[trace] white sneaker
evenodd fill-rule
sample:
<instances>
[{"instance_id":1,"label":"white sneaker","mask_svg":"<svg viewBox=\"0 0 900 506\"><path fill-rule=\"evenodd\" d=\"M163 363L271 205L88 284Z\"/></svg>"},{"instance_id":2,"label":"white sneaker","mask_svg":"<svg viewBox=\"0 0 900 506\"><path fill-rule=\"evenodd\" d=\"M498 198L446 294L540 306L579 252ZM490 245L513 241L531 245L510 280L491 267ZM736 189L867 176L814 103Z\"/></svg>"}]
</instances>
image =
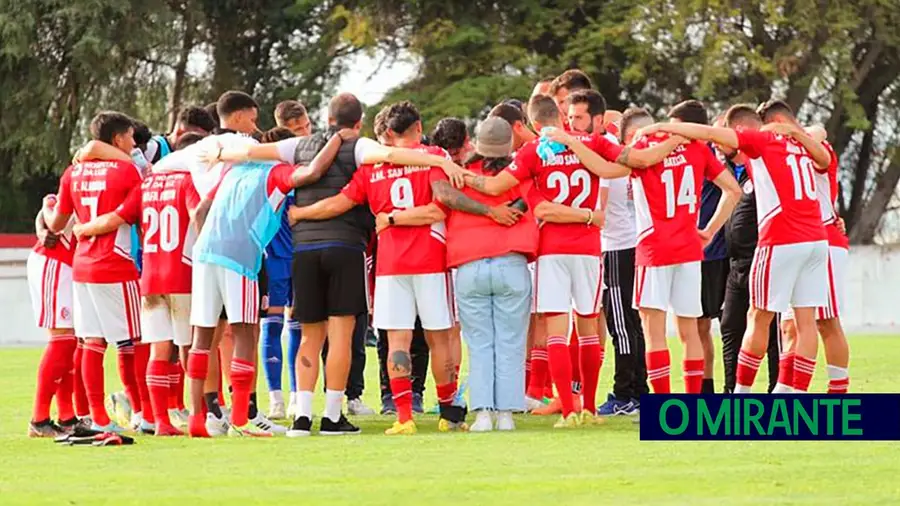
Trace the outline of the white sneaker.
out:
<instances>
[{"instance_id":1,"label":"white sneaker","mask_svg":"<svg viewBox=\"0 0 900 506\"><path fill-rule=\"evenodd\" d=\"M271 391L269 394L270 401L269 402L269 411L268 418L273 419L283 419L286 417L286 413L282 391Z\"/></svg>"},{"instance_id":2,"label":"white sneaker","mask_svg":"<svg viewBox=\"0 0 900 506\"><path fill-rule=\"evenodd\" d=\"M174 426L178 428L182 428L187 427L188 415L183 411L176 408L168 410L170 420Z\"/></svg>"},{"instance_id":3,"label":"white sneaker","mask_svg":"<svg viewBox=\"0 0 900 506\"><path fill-rule=\"evenodd\" d=\"M512 431L516 429L514 420L511 411L498 411L496 414L496 429L499 431Z\"/></svg>"},{"instance_id":4,"label":"white sneaker","mask_svg":"<svg viewBox=\"0 0 900 506\"><path fill-rule=\"evenodd\" d=\"M227 435L230 424L227 421L227 417L217 418L213 413L207 413L207 417L205 425L208 433L211 437L218 437Z\"/></svg>"},{"instance_id":5,"label":"white sneaker","mask_svg":"<svg viewBox=\"0 0 900 506\"><path fill-rule=\"evenodd\" d=\"M286 411L286 415L287 419L292 420L297 417L297 392L292 391L289 395L289 401L288 406Z\"/></svg>"},{"instance_id":6,"label":"white sneaker","mask_svg":"<svg viewBox=\"0 0 900 506\"><path fill-rule=\"evenodd\" d=\"M525 399L525 408L526 412L531 412L538 409L544 407L544 403L540 400L536 399L526 396Z\"/></svg>"},{"instance_id":7,"label":"white sneaker","mask_svg":"<svg viewBox=\"0 0 900 506\"><path fill-rule=\"evenodd\" d=\"M347 412L349 415L360 416L370 416L376 414L374 410L366 405L361 399L357 398L358 399L352 399L347 401Z\"/></svg>"},{"instance_id":8,"label":"white sneaker","mask_svg":"<svg viewBox=\"0 0 900 506\"><path fill-rule=\"evenodd\" d=\"M275 423L269 419L260 412L258 412L256 417L250 420L249 419L249 424L253 425L263 431L278 435L279 434L287 434L287 428L281 425Z\"/></svg>"},{"instance_id":9,"label":"white sneaker","mask_svg":"<svg viewBox=\"0 0 900 506\"><path fill-rule=\"evenodd\" d=\"M487 432L493 430L493 422L490 411L486 410L481 410L476 413L475 422L468 428L472 432Z\"/></svg>"}]
</instances>

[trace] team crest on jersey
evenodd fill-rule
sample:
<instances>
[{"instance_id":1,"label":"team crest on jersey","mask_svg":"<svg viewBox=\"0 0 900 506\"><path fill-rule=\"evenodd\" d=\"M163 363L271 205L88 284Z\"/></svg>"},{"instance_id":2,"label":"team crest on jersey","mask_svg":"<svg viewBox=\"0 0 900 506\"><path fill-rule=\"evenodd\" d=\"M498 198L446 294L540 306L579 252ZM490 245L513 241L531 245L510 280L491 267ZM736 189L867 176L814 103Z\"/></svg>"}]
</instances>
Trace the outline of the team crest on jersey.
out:
<instances>
[{"instance_id":1,"label":"team crest on jersey","mask_svg":"<svg viewBox=\"0 0 900 506\"><path fill-rule=\"evenodd\" d=\"M61 319L66 320L70 318L71 313L68 307L62 307L60 310L60 315Z\"/></svg>"},{"instance_id":2,"label":"team crest on jersey","mask_svg":"<svg viewBox=\"0 0 900 506\"><path fill-rule=\"evenodd\" d=\"M748 195L752 193L754 189L752 181L748 180L742 185L742 189L744 193Z\"/></svg>"}]
</instances>

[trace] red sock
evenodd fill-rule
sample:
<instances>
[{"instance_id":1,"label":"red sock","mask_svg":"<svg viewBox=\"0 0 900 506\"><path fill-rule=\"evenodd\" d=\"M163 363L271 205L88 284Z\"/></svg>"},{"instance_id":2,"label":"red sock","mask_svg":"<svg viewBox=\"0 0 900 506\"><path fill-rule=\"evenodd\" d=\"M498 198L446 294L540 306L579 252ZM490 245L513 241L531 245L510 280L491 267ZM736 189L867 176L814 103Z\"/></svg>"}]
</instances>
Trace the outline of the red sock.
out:
<instances>
[{"instance_id":1,"label":"red sock","mask_svg":"<svg viewBox=\"0 0 900 506\"><path fill-rule=\"evenodd\" d=\"M51 336L39 366L37 378L37 385L33 410L32 421L37 422L46 420L50 418L50 406L53 398L64 375L70 370L74 355L74 351L77 345L77 339L72 335Z\"/></svg>"},{"instance_id":2,"label":"red sock","mask_svg":"<svg viewBox=\"0 0 900 506\"><path fill-rule=\"evenodd\" d=\"M134 345L130 343L126 345L119 345L117 352L118 356L118 367L120 379L133 410L134 413L142 412L141 399L135 373L135 349Z\"/></svg>"},{"instance_id":3,"label":"red sock","mask_svg":"<svg viewBox=\"0 0 900 506\"><path fill-rule=\"evenodd\" d=\"M248 361L237 358L233 358L231 365L231 381L233 390L232 395L232 410L231 412L232 424L238 427L244 426L248 421L249 406L251 389L254 372L254 365L252 361Z\"/></svg>"},{"instance_id":4,"label":"red sock","mask_svg":"<svg viewBox=\"0 0 900 506\"><path fill-rule=\"evenodd\" d=\"M224 388L223 371L221 367L222 366L221 353L222 352L218 351L220 369L219 369L217 390L219 405L223 407L226 405L226 400L224 394Z\"/></svg>"},{"instance_id":5,"label":"red sock","mask_svg":"<svg viewBox=\"0 0 900 506\"><path fill-rule=\"evenodd\" d=\"M457 392L457 382L447 383L448 384L437 385L436 388L438 399L439 404L448 406L451 405Z\"/></svg>"},{"instance_id":6,"label":"red sock","mask_svg":"<svg viewBox=\"0 0 900 506\"><path fill-rule=\"evenodd\" d=\"M412 419L412 384L409 377L402 377L400 378L392 378L390 381L390 386L397 413L397 417L399 422L403 423Z\"/></svg>"},{"instance_id":7,"label":"red sock","mask_svg":"<svg viewBox=\"0 0 900 506\"><path fill-rule=\"evenodd\" d=\"M90 407L84 384L82 373L82 363L84 352L84 343L79 341L75 351L73 372L75 409L77 417L83 417L90 416Z\"/></svg>"},{"instance_id":8,"label":"red sock","mask_svg":"<svg viewBox=\"0 0 900 506\"><path fill-rule=\"evenodd\" d=\"M153 409L149 390L147 382L147 372L150 354L150 344L135 344L135 378L137 383L139 395L141 399L141 404L145 409L142 410L143 419L150 423L155 423Z\"/></svg>"},{"instance_id":9,"label":"red sock","mask_svg":"<svg viewBox=\"0 0 900 506\"><path fill-rule=\"evenodd\" d=\"M209 350L195 349L191 349L188 358L186 376L190 379L192 383L198 382L202 385L205 381L208 373L209 365ZM199 415L205 408L205 403L201 402L200 406L192 405L191 415Z\"/></svg>"},{"instance_id":10,"label":"red sock","mask_svg":"<svg viewBox=\"0 0 900 506\"><path fill-rule=\"evenodd\" d=\"M82 359L82 375L89 405L91 417L94 423L101 426L109 424L110 420L104 404L105 395L104 374L104 357L107 343L101 344L85 344Z\"/></svg>"},{"instance_id":11,"label":"red sock","mask_svg":"<svg viewBox=\"0 0 900 506\"><path fill-rule=\"evenodd\" d=\"M791 352L786 353L782 353L779 358L779 370L777 382L786 386L793 386L794 368L795 353Z\"/></svg>"},{"instance_id":12,"label":"red sock","mask_svg":"<svg viewBox=\"0 0 900 506\"><path fill-rule=\"evenodd\" d=\"M815 369L816 362L816 358L809 358L796 354L794 361L793 383L792 385L794 390L798 392L807 392Z\"/></svg>"},{"instance_id":13,"label":"red sock","mask_svg":"<svg viewBox=\"0 0 900 506\"><path fill-rule=\"evenodd\" d=\"M74 341L72 345L72 352L68 356L68 364L67 368L63 373L56 390L56 398L58 417L59 421L68 421L75 418L75 411L73 403L74 383L75 372L74 367L75 350L77 347L77 339L73 335Z\"/></svg>"},{"instance_id":14,"label":"red sock","mask_svg":"<svg viewBox=\"0 0 900 506\"><path fill-rule=\"evenodd\" d=\"M581 374L583 403L583 409L592 413L596 412L596 395L600 371L603 363L605 350L601 344L599 336L582 336L579 341L580 349L579 353Z\"/></svg>"},{"instance_id":15,"label":"red sock","mask_svg":"<svg viewBox=\"0 0 900 506\"><path fill-rule=\"evenodd\" d=\"M546 385L548 373L548 357L546 347L534 347L531 351L531 368L532 368L530 380L528 384L527 395L535 399L539 400L543 399L544 389Z\"/></svg>"},{"instance_id":16,"label":"red sock","mask_svg":"<svg viewBox=\"0 0 900 506\"><path fill-rule=\"evenodd\" d=\"M762 357L754 355L743 349L739 350L738 362L736 372L736 386L747 389L751 388L753 384L762 360Z\"/></svg>"},{"instance_id":17,"label":"red sock","mask_svg":"<svg viewBox=\"0 0 900 506\"><path fill-rule=\"evenodd\" d=\"M583 381L579 355L580 355L579 336L578 337L574 324L573 326L568 345L569 356L572 369L572 392L576 394L582 392L582 381Z\"/></svg>"},{"instance_id":18,"label":"red sock","mask_svg":"<svg viewBox=\"0 0 900 506\"><path fill-rule=\"evenodd\" d=\"M525 390L527 395L530 383L531 369L531 364L530 351L527 355L525 362Z\"/></svg>"},{"instance_id":19,"label":"red sock","mask_svg":"<svg viewBox=\"0 0 900 506\"><path fill-rule=\"evenodd\" d=\"M574 412L574 398L571 387L572 383L572 366L569 353L568 344L564 336L549 336L547 349L551 375L553 379L562 408L562 414L564 417Z\"/></svg>"},{"instance_id":20,"label":"red sock","mask_svg":"<svg viewBox=\"0 0 900 506\"><path fill-rule=\"evenodd\" d=\"M146 383L149 391L151 411L156 423L162 425L172 425L168 413L168 404L170 388L169 378L170 365L167 360L151 360L148 365L146 375Z\"/></svg>"},{"instance_id":21,"label":"red sock","mask_svg":"<svg viewBox=\"0 0 900 506\"><path fill-rule=\"evenodd\" d=\"M701 359L685 359L683 362L683 374L685 390L685 393L692 394L697 394L701 393L703 379L704 361L701 357Z\"/></svg>"},{"instance_id":22,"label":"red sock","mask_svg":"<svg viewBox=\"0 0 900 506\"><path fill-rule=\"evenodd\" d=\"M168 409L181 409L179 406L179 399L183 405L183 390L180 390L179 387L183 388L183 369L179 360L174 363L169 363L168 373L167 376L169 388L168 405Z\"/></svg>"},{"instance_id":23,"label":"red sock","mask_svg":"<svg viewBox=\"0 0 900 506\"><path fill-rule=\"evenodd\" d=\"M671 392L670 381L670 354L668 349L652 351L646 354L646 361L648 378L652 387L653 393L667 394Z\"/></svg>"}]
</instances>

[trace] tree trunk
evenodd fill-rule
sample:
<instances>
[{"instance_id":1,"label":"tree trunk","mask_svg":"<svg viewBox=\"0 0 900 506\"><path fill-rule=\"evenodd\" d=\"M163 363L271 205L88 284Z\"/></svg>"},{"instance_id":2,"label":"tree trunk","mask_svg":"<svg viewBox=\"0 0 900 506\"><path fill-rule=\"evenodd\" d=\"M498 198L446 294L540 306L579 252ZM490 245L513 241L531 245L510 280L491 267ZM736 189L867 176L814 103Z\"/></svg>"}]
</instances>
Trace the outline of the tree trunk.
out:
<instances>
[{"instance_id":1,"label":"tree trunk","mask_svg":"<svg viewBox=\"0 0 900 506\"><path fill-rule=\"evenodd\" d=\"M844 216L848 230L853 229L856 223L859 213L863 206L863 200L870 167L872 159L872 151L874 140L874 122L878 117L874 115L868 118L873 122L873 127L865 132L859 148L857 162L853 172L853 179L851 185L851 192L849 205Z\"/></svg>"},{"instance_id":2,"label":"tree trunk","mask_svg":"<svg viewBox=\"0 0 900 506\"><path fill-rule=\"evenodd\" d=\"M850 236L851 242L855 244L872 244L882 217L897 189L897 185L900 181L900 149L896 149L889 166L877 179L873 192L865 207L860 214L857 222L851 231Z\"/></svg>"},{"instance_id":3,"label":"tree trunk","mask_svg":"<svg viewBox=\"0 0 900 506\"><path fill-rule=\"evenodd\" d=\"M190 7L185 6L182 13L183 33L182 39L175 71L172 91L168 105L168 110L169 118L167 131L173 132L181 106L184 91L187 66L189 57L194 45L195 33L194 18Z\"/></svg>"}]
</instances>

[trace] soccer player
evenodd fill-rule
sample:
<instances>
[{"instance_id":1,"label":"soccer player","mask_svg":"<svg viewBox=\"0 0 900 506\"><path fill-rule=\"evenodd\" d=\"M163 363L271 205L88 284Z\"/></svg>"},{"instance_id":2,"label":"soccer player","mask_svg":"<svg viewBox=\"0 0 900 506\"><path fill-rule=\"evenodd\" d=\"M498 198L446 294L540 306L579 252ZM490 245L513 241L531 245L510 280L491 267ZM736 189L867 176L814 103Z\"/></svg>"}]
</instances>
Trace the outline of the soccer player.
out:
<instances>
[{"instance_id":1,"label":"soccer player","mask_svg":"<svg viewBox=\"0 0 900 506\"><path fill-rule=\"evenodd\" d=\"M578 69L570 69L559 75L552 81L547 94L554 98L560 110L567 110L567 99L570 94L582 90L590 90L594 88L592 81L584 72Z\"/></svg>"},{"instance_id":2,"label":"soccer player","mask_svg":"<svg viewBox=\"0 0 900 506\"><path fill-rule=\"evenodd\" d=\"M310 135L312 132L312 125L306 109L304 105L298 101L292 100L286 100L278 104L275 109L274 115L277 127L286 128L292 132L294 136L301 137Z\"/></svg>"},{"instance_id":3,"label":"soccer player","mask_svg":"<svg viewBox=\"0 0 900 506\"><path fill-rule=\"evenodd\" d=\"M45 225L38 227L42 232L27 261L26 267L33 310L38 327L47 329L49 340L39 365L33 413L28 429L28 437L56 437L74 429L79 423L73 404L74 382L73 368L79 344L74 331L72 313L72 264L76 241L72 233L72 219L58 236L45 230ZM58 425L50 419L50 403L56 396ZM56 195L51 195L47 200L47 206L52 209L57 203ZM39 213L38 220L42 222L43 213Z\"/></svg>"},{"instance_id":4,"label":"soccer player","mask_svg":"<svg viewBox=\"0 0 900 506\"><path fill-rule=\"evenodd\" d=\"M443 221L428 225L392 228L379 236L373 326L388 331L391 384L398 420L385 433L389 435L414 434L416 429L411 410L411 362L409 350L416 316L420 316L432 354L433 368L441 414L439 430L464 429L464 409L451 405L458 388L449 351L449 330L452 324L450 306ZM291 220L322 220L343 214L357 205L368 204L373 213L387 213L430 203L433 199L432 182L446 180L441 163L406 167L391 163L361 166L341 193L306 207L297 207L290 210ZM418 110L410 102L401 102L389 106L383 116L395 146L420 151L453 164L442 148L421 146L422 128ZM303 425L308 427L308 421L303 419Z\"/></svg>"},{"instance_id":5,"label":"soccer player","mask_svg":"<svg viewBox=\"0 0 900 506\"><path fill-rule=\"evenodd\" d=\"M736 393L746 393L750 391L768 342L768 329L775 313L793 308L797 334L792 387L801 392L807 391L814 369L817 349L816 308L827 304L827 284L828 244L815 184L814 167L826 169L832 157L824 146L801 131L794 132L790 138L770 132L761 132L762 120L751 106L737 105L728 110L726 121L733 128L719 128L683 123L653 125L647 132L663 131L703 141L712 141L727 150L739 149L751 159L746 168L752 178L756 192L759 239L751 275L751 308L748 314L748 326L738 360Z\"/></svg>"},{"instance_id":6,"label":"soccer player","mask_svg":"<svg viewBox=\"0 0 900 506\"><path fill-rule=\"evenodd\" d=\"M631 304L634 289L635 247L637 242L635 210L631 179L627 176L613 179L603 178L600 182L600 204L605 216L604 225L601 229L601 248L603 252L603 276L605 289L603 295L603 320L599 321L600 328L607 327L615 350L615 368L613 392L597 410L598 415L629 415L638 413L640 395L648 392L644 354L645 347L639 313ZM607 131L609 125L606 116L606 105L604 97L594 90L581 90L570 95L567 101L569 123L573 131L598 134L617 144L619 140Z\"/></svg>"},{"instance_id":7,"label":"soccer player","mask_svg":"<svg viewBox=\"0 0 900 506\"><path fill-rule=\"evenodd\" d=\"M136 413L143 410L135 376L135 352L133 341L140 337L138 271L129 254L130 240L129 227L123 226L110 233L77 244L73 260L73 314L76 336L85 339L82 373L89 400L91 416L97 430L122 432L123 428L111 421L104 405L104 383L103 360L107 342L115 343L118 349L120 377ZM78 163L68 168L60 180L59 201L54 212L44 212L49 230L55 233L62 231L74 213L78 221L85 223L101 214L113 211L124 201L130 191L141 183L140 171L131 162L95 160ZM133 121L123 113L103 112L92 119L90 129L93 138L115 146L127 156L134 147ZM151 409L142 414L146 421L152 423Z\"/></svg>"},{"instance_id":8,"label":"soccer player","mask_svg":"<svg viewBox=\"0 0 900 506\"><path fill-rule=\"evenodd\" d=\"M525 144L535 139L537 136L527 127L525 115L521 109L512 105L506 103L502 103L495 106L491 111L489 116L494 116L501 117L509 123L513 132L513 151L514 153Z\"/></svg>"},{"instance_id":9,"label":"soccer player","mask_svg":"<svg viewBox=\"0 0 900 506\"><path fill-rule=\"evenodd\" d=\"M536 83L532 91L530 98L540 95L548 95L551 86L554 78L550 77L541 80Z\"/></svg>"},{"instance_id":10,"label":"soccer player","mask_svg":"<svg viewBox=\"0 0 900 506\"><path fill-rule=\"evenodd\" d=\"M840 321L840 310L843 299L843 290L849 246L848 238L840 229L836 212L837 178L838 159L829 143L823 139L817 140L829 151L830 161L826 169L815 168L816 189L829 246L828 269L828 296L826 305L818 308L816 314L817 326L825 351L829 380L828 393L847 393L849 386L849 346ZM794 348L796 332L792 311L782 314L782 329L786 341L780 365L779 381L775 388L774 393L789 393L793 382ZM761 105L758 111L769 129L790 136L802 131L789 105L780 100L771 100Z\"/></svg>"},{"instance_id":11,"label":"soccer player","mask_svg":"<svg viewBox=\"0 0 900 506\"><path fill-rule=\"evenodd\" d=\"M177 348L191 345L191 329L190 324L192 260L191 254L197 231L190 226L190 213L199 203L199 196L195 189L189 172L181 171L150 175L140 186L133 189L124 203L113 212L98 217L88 223L75 225L74 231L79 240L84 240L113 231L125 224L141 224L141 234L143 238L143 267L141 278L142 304L140 314L143 333L142 342L151 346L146 376L157 436L179 436L184 434L173 426L168 413L171 375L178 372L169 360Z\"/></svg>"}]
</instances>

